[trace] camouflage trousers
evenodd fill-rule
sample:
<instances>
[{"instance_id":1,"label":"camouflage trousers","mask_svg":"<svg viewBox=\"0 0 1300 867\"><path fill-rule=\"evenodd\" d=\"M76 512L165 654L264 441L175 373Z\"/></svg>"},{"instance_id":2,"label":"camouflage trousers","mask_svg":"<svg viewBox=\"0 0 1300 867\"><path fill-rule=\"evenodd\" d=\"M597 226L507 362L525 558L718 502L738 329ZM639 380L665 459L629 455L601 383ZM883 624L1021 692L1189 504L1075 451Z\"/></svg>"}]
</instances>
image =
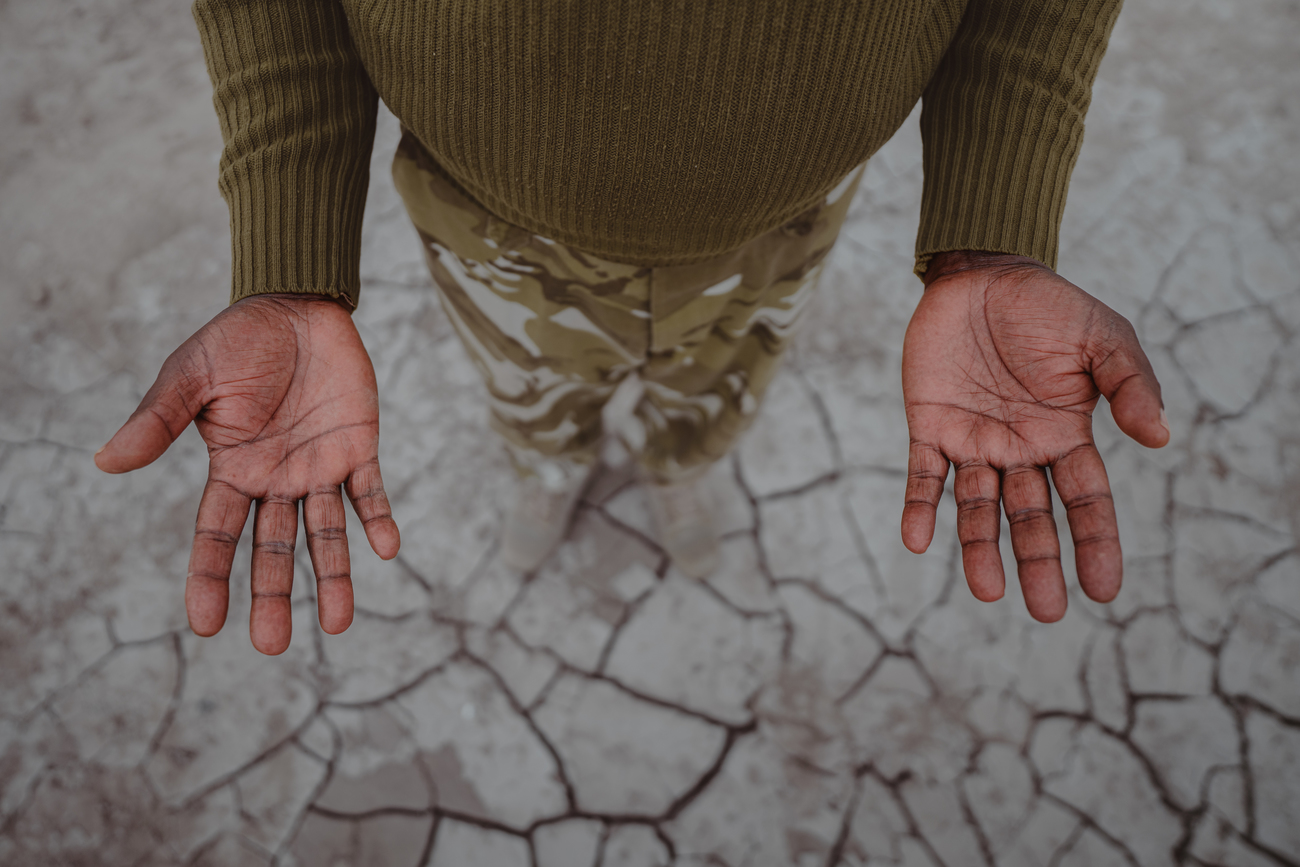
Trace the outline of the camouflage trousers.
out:
<instances>
[{"instance_id":1,"label":"camouflage trousers","mask_svg":"<svg viewBox=\"0 0 1300 867\"><path fill-rule=\"evenodd\" d=\"M409 133L404 135L393 164L393 177L418 234L447 315L486 383L492 425L507 440L522 472L529 472L531 456L587 465L597 459L603 436L616 432L653 476L666 480L692 474L725 455L754 418L840 229L862 171L858 168L821 202L793 220L725 254L695 264L649 267L607 261L545 238L493 216L461 189ZM610 432L612 405L621 403L625 422Z\"/></svg>"}]
</instances>

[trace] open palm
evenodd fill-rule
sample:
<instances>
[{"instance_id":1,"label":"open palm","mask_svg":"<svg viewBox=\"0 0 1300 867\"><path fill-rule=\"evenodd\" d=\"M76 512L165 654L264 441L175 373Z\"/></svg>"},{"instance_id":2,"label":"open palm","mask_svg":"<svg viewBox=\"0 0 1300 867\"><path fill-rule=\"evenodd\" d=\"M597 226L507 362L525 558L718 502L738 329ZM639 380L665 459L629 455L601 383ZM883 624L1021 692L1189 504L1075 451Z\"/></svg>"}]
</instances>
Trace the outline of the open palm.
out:
<instances>
[{"instance_id":1,"label":"open palm","mask_svg":"<svg viewBox=\"0 0 1300 867\"><path fill-rule=\"evenodd\" d=\"M919 553L928 548L949 463L956 467L955 490L964 571L974 596L988 602L1001 597L1005 583L998 546L1001 503L1010 524L1013 549L1029 613L1041 621L1057 620L1065 613L1066 595L1047 471L1065 507L1074 541L1080 585L1090 598L1108 602L1120 590L1122 562L1115 514L1105 470L1092 436L1091 415L1100 395L1106 395L1119 428L1142 444L1158 448L1168 440L1157 381L1129 323L1110 308L1030 258L974 254L947 254L936 258L926 276L927 287L908 328L903 353L903 386L911 441L908 482L902 529L905 545Z\"/></svg>"},{"instance_id":2,"label":"open palm","mask_svg":"<svg viewBox=\"0 0 1300 867\"><path fill-rule=\"evenodd\" d=\"M327 633L341 632L351 623L353 604L342 490L346 490L377 554L387 559L396 555L400 539L382 485L378 462L378 399L372 365L347 311L331 299L288 295L250 297L223 311L173 353L134 414L96 457L97 465L109 472L126 472L155 461L192 420L208 446L210 467L198 514L186 590L186 606L192 628L200 635L216 634L225 621L229 595L228 583L236 546L251 505L255 502L250 633L256 649L273 654L288 648L291 634L290 600L300 500L313 568L316 574L320 623Z\"/></svg>"}]
</instances>

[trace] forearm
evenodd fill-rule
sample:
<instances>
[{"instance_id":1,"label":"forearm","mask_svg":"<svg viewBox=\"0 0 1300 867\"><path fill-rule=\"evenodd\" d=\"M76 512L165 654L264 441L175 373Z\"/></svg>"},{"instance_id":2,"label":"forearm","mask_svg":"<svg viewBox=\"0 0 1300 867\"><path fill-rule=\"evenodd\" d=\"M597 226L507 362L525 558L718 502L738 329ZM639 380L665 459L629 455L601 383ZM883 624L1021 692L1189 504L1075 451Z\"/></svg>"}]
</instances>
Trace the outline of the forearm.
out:
<instances>
[{"instance_id":1,"label":"forearm","mask_svg":"<svg viewBox=\"0 0 1300 867\"><path fill-rule=\"evenodd\" d=\"M943 251L974 250L1028 256L1054 268L1059 241L1058 232L1072 170L1079 151L1093 83L1121 0L970 0L956 36L924 94L921 128L924 145L924 186L916 252L916 274L925 274L932 256Z\"/></svg>"},{"instance_id":2,"label":"forearm","mask_svg":"<svg viewBox=\"0 0 1300 867\"><path fill-rule=\"evenodd\" d=\"M359 280L360 232L378 99L354 48L342 8L333 0L195 0L194 13L203 43L225 146L220 165L219 187L230 208L232 241L232 303L250 295L283 292L326 295L355 307Z\"/></svg>"}]
</instances>

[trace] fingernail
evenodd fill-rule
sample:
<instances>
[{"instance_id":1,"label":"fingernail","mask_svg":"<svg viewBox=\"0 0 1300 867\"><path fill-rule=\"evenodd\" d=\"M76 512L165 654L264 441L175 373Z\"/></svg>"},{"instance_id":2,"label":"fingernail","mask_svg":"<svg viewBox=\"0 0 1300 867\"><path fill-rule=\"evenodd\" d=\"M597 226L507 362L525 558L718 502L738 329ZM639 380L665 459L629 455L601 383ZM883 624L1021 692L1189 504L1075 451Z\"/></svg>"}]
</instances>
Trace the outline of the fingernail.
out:
<instances>
[{"instance_id":1,"label":"fingernail","mask_svg":"<svg viewBox=\"0 0 1300 867\"><path fill-rule=\"evenodd\" d=\"M1170 426L1165 409L1162 407L1159 414L1159 421L1168 434L1170 431Z\"/></svg>"},{"instance_id":2,"label":"fingernail","mask_svg":"<svg viewBox=\"0 0 1300 867\"><path fill-rule=\"evenodd\" d=\"M107 448L107 444L103 445L94 453L94 457L96 457L100 454Z\"/></svg>"}]
</instances>

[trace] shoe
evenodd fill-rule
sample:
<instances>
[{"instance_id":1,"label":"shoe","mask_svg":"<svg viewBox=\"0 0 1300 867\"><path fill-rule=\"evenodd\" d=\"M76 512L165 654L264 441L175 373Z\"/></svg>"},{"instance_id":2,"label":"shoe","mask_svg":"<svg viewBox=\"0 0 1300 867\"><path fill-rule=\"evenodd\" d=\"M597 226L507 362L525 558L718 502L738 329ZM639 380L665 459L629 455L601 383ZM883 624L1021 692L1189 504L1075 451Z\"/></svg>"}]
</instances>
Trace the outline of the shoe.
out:
<instances>
[{"instance_id":1,"label":"shoe","mask_svg":"<svg viewBox=\"0 0 1300 867\"><path fill-rule=\"evenodd\" d=\"M523 572L532 572L543 562L565 535L577 504L591 477L594 466L549 461L519 481L516 498L506 518L502 540L501 561L510 568Z\"/></svg>"},{"instance_id":2,"label":"shoe","mask_svg":"<svg viewBox=\"0 0 1300 867\"><path fill-rule=\"evenodd\" d=\"M689 480L665 484L652 482L646 484L651 513L657 526L661 543L678 569L687 576L699 580L709 577L717 568L719 542L712 511L712 501L706 475Z\"/></svg>"}]
</instances>

